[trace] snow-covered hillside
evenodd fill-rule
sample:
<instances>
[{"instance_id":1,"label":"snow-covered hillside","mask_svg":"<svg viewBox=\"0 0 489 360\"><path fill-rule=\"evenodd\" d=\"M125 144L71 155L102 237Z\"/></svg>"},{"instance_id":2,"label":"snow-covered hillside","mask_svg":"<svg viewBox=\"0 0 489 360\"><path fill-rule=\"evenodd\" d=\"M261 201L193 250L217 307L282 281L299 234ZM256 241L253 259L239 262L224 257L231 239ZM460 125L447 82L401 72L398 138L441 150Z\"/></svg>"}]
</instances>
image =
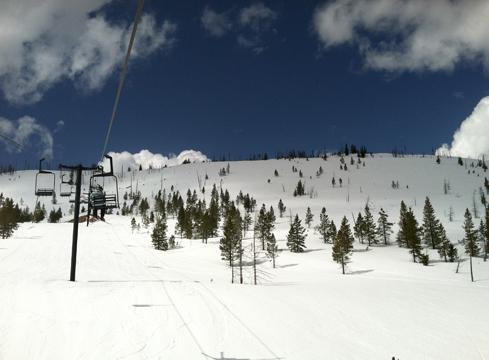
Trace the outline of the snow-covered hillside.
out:
<instances>
[{"instance_id":1,"label":"snow-covered hillside","mask_svg":"<svg viewBox=\"0 0 489 360\"><path fill-rule=\"evenodd\" d=\"M205 163L181 165L160 170L126 172L119 178L120 198L131 184L150 199L162 188L168 192L172 186L183 194L205 183L207 200L213 184L228 190L233 200L240 191L275 209L280 198L287 207L286 215L277 219L275 234L281 250L275 270L263 254L259 260L259 286L252 285L252 269L245 269L245 285L230 284L230 270L220 258L218 237L203 245L199 240L178 239L181 247L165 252L153 250L148 229L131 234L130 217L111 215L105 220L80 229L76 283L67 282L69 275L72 224L22 224L10 239L0 240L0 359L361 359L483 359L489 357L489 314L486 310L489 302L489 262L474 258L475 283L470 282L468 262L462 261L456 274L457 263L439 262L437 251L430 251L431 264L427 267L413 263L409 251L394 245L372 247L365 252L365 246L357 243L346 275L342 275L339 266L332 260L331 245L322 243L312 226L308 232L306 253L290 254L285 244L290 214L304 218L307 207L311 207L316 226L322 206L326 207L329 216L338 224L344 215L350 221L368 202L374 217L382 207L397 224L400 200L411 206L420 222L425 198L429 197L452 242L456 243L463 238L462 222L465 208L473 209L474 198L481 215L483 209L478 196L486 175L480 168L459 166L456 159L443 158L438 165L432 156L393 158L385 153L365 158L365 165L350 165L350 157L345 158L348 170L340 170L339 158L230 162L230 175L220 177L217 172L229 163ZM34 196L34 170L0 176L0 192L33 208L36 200ZM300 178L298 172L292 172L292 166L302 171L306 188L313 196L293 197L293 191ZM67 215L70 206L67 199L58 196L58 204ZM455 214L452 222L447 219L450 207ZM392 181L399 181L399 189L392 189ZM175 220L169 219L170 230L174 230ZM53 207L48 198L45 204L48 211ZM449 183L451 189L445 194L444 183ZM315 176L320 166L324 171L321 176ZM337 184L334 188L330 182L334 176ZM463 248L458 244L463 259Z\"/></svg>"}]
</instances>

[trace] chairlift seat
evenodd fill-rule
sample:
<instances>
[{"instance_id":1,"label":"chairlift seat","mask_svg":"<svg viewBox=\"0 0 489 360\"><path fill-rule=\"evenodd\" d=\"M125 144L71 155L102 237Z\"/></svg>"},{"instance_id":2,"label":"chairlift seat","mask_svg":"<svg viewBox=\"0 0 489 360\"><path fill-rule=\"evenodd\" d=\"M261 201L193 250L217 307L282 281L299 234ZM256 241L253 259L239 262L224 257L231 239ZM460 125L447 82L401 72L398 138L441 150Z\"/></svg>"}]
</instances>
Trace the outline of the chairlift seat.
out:
<instances>
[{"instance_id":1,"label":"chairlift seat","mask_svg":"<svg viewBox=\"0 0 489 360\"><path fill-rule=\"evenodd\" d=\"M38 196L52 196L54 195L54 191L53 189L45 188L38 188L37 190L36 188L35 195Z\"/></svg>"}]
</instances>

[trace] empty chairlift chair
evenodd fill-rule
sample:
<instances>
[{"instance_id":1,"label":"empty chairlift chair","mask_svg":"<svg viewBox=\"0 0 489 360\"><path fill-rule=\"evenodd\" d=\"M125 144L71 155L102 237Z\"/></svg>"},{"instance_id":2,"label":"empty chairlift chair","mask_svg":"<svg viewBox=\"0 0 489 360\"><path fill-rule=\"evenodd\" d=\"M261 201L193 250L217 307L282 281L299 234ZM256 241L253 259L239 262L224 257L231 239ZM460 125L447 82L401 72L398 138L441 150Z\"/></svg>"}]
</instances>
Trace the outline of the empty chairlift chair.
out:
<instances>
[{"instance_id":1,"label":"empty chairlift chair","mask_svg":"<svg viewBox=\"0 0 489 360\"><path fill-rule=\"evenodd\" d=\"M60 191L60 196L64 197L68 197L71 196L72 192L73 180L73 170L69 175L69 179L65 181L65 177L67 174L61 174Z\"/></svg>"},{"instance_id":2,"label":"empty chairlift chair","mask_svg":"<svg viewBox=\"0 0 489 360\"><path fill-rule=\"evenodd\" d=\"M39 197L40 196L53 196L55 193L55 175L53 172L42 169L42 163L45 159L44 158L39 160L39 170L36 175L35 182L35 195Z\"/></svg>"}]
</instances>

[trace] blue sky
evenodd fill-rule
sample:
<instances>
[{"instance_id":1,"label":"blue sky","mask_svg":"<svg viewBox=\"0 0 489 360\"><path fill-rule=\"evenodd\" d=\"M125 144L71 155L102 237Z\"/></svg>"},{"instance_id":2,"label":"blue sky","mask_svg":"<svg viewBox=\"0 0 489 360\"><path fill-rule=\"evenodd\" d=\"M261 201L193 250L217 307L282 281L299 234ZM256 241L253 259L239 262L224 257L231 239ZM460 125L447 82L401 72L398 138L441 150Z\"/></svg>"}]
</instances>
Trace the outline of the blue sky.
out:
<instances>
[{"instance_id":1,"label":"blue sky","mask_svg":"<svg viewBox=\"0 0 489 360\"><path fill-rule=\"evenodd\" d=\"M233 158L244 158L254 152L268 152L272 154L294 148L308 150L337 149L344 143L364 144L371 150L389 152L395 147L406 148L408 152L429 153L444 143L450 143L454 133L482 98L489 95L487 71L484 66L485 48L467 40L477 54L468 57L459 49L447 49L462 53L447 63L435 63L425 57L444 58L444 49L438 54L417 54L405 46L410 37L423 37L423 27L408 36L401 26L395 28L404 14L383 16L381 29L369 24L364 10L337 13L335 25L328 16L338 7L347 6L350 1L251 1L165 2L146 0L145 13L151 16L155 33L151 33L151 21L147 22L147 41L162 44L153 49L148 45L132 60L109 145L111 151L135 153L143 149L162 154L177 153L185 149L199 150L211 157L230 154ZM36 84L37 78L29 79L40 96L12 94L11 83L0 66L0 81L3 91L0 100L0 118L12 123L25 116L31 117L53 136L53 165L62 162L96 163L100 155L118 80L118 67L123 57L116 57L108 74L84 76L93 68L86 66L73 76L77 56L70 53L66 57L73 63L63 76ZM101 1L92 8L74 9L82 22L98 16L106 24L127 32L137 2ZM26 150L19 153L1 143L1 162L35 162L43 146L34 132L31 137L21 138ZM62 49L75 53L83 44L72 41ZM357 22L342 34L334 32L347 22ZM27 39L36 42L48 30L38 26L39 38ZM393 62L385 61L385 54L401 56ZM450 2L439 1L450 17ZM365 43L375 54L364 51ZM420 21L430 25L430 16ZM0 46L0 54L10 48ZM87 57L95 63L101 59ZM209 19L203 22L206 11Z\"/></svg>"}]
</instances>

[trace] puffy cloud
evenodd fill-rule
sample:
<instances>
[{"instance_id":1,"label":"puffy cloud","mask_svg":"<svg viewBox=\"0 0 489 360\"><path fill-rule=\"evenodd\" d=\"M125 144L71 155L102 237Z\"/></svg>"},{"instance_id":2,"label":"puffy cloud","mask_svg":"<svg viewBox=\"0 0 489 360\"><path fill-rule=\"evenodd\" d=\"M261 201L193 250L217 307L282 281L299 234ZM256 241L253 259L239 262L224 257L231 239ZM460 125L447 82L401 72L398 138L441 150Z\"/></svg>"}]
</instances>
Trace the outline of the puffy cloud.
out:
<instances>
[{"instance_id":1,"label":"puffy cloud","mask_svg":"<svg viewBox=\"0 0 489 360\"><path fill-rule=\"evenodd\" d=\"M470 116L465 119L461 124L460 128L454 133L453 140L450 146L448 144L444 144L437 150L437 154L442 155L446 155L475 158L479 158L483 155L489 156L489 96L482 99L475 108Z\"/></svg>"},{"instance_id":2,"label":"puffy cloud","mask_svg":"<svg viewBox=\"0 0 489 360\"><path fill-rule=\"evenodd\" d=\"M217 37L221 37L227 33L231 29L232 25L231 21L230 21L225 13L218 13L206 7L202 15L201 20L202 25L207 32L211 35Z\"/></svg>"},{"instance_id":3,"label":"puffy cloud","mask_svg":"<svg viewBox=\"0 0 489 360\"><path fill-rule=\"evenodd\" d=\"M271 31L274 23L278 16L277 12L260 2L258 2L234 11L231 10L223 13L218 13L206 7L201 18L202 25L209 34L216 37L222 37L231 31L236 36L236 40L239 46L249 49L258 54L265 50L264 41L264 34Z\"/></svg>"},{"instance_id":4,"label":"puffy cloud","mask_svg":"<svg viewBox=\"0 0 489 360\"><path fill-rule=\"evenodd\" d=\"M352 44L357 47L364 58L365 66L372 69L395 72L410 71L449 71L462 61L482 62L489 70L489 21L489 2L482 0L467 1L435 0L333 0L316 9L313 18L314 29L319 39L326 48L343 44ZM371 38L383 40L375 42Z\"/></svg>"},{"instance_id":5,"label":"puffy cloud","mask_svg":"<svg viewBox=\"0 0 489 360\"><path fill-rule=\"evenodd\" d=\"M8 101L15 103L31 103L39 101L47 90L60 81L67 79L73 81L78 88L84 91L90 91L101 87L122 61L126 49L131 28L125 23L111 23L103 16L103 7L113 0L51 0L47 1L25 0L3 0L0 16L0 90ZM133 58L144 57L159 49L171 46L174 40L175 25L168 21L158 24L152 15L143 14L134 47Z\"/></svg>"},{"instance_id":6,"label":"puffy cloud","mask_svg":"<svg viewBox=\"0 0 489 360\"><path fill-rule=\"evenodd\" d=\"M174 166L179 165L186 161L195 162L205 162L210 160L205 155L199 151L189 150L185 150L177 155L172 155L168 157L161 154L155 154L147 150L141 150L140 152L132 154L132 153L126 151L120 152L110 152L109 155L113 157L114 166L118 169L121 165L125 168L138 169L141 164L143 169L156 168L161 168L165 166ZM104 160L103 165L108 167L108 161Z\"/></svg>"},{"instance_id":7,"label":"puffy cloud","mask_svg":"<svg viewBox=\"0 0 489 360\"><path fill-rule=\"evenodd\" d=\"M262 3L256 3L244 8L240 12L239 21L242 26L249 26L252 30L256 32L260 32L261 30L269 28L274 20L277 18L277 13L270 8L266 6Z\"/></svg>"},{"instance_id":8,"label":"puffy cloud","mask_svg":"<svg viewBox=\"0 0 489 360\"><path fill-rule=\"evenodd\" d=\"M25 116L15 120L11 120L0 117L0 133L4 136L14 141L12 142L3 137L0 137L0 143L4 145L9 153L20 152L29 146L33 145L39 148L39 155L47 159L51 159L53 155L53 137L49 129L43 125L38 123L37 120L29 116Z\"/></svg>"}]
</instances>

